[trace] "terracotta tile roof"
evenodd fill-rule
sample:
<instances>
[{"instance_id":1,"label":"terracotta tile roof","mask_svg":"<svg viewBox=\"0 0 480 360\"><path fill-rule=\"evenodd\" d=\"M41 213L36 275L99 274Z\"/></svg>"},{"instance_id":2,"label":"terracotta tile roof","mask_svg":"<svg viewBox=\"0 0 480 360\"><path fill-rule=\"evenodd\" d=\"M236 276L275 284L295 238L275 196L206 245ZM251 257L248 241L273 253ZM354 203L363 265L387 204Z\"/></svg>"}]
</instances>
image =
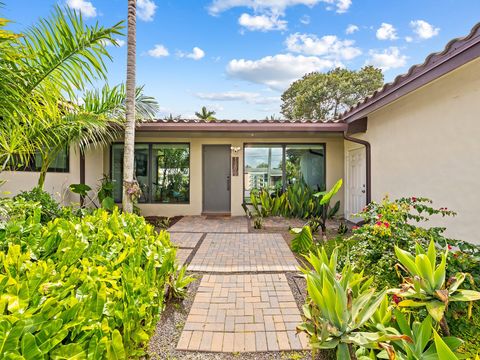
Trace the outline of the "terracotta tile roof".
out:
<instances>
[{"instance_id":1,"label":"terracotta tile roof","mask_svg":"<svg viewBox=\"0 0 480 360\"><path fill-rule=\"evenodd\" d=\"M368 97L340 115L340 119L350 122L356 120L412 91L441 76L452 70L461 66L479 56L480 56L480 39L480 23L477 23L467 36L456 38L450 41L442 51L429 54L423 63L412 66L407 73L398 76L390 83L388 83ZM424 81L417 81L417 87L410 83L423 77L425 77ZM372 109L372 105L383 100L380 105ZM404 87L407 88L400 93L399 90ZM429 72L430 76L426 76Z\"/></svg>"},{"instance_id":2,"label":"terracotta tile roof","mask_svg":"<svg viewBox=\"0 0 480 360\"><path fill-rule=\"evenodd\" d=\"M272 120L268 119L262 120L249 120L227 119L219 120L221 119L213 120L191 119L155 119L151 120L145 121L140 122L143 124L148 123L159 123L157 124L166 123L193 124L217 123L224 124L266 124L270 123L275 124L297 124L314 124L337 123L342 123L343 121L339 119L333 120L296 120L278 119Z\"/></svg>"},{"instance_id":3,"label":"terracotta tile roof","mask_svg":"<svg viewBox=\"0 0 480 360\"><path fill-rule=\"evenodd\" d=\"M197 119L158 119L150 121L137 123L137 130L142 131L157 131L202 132L342 132L347 130L347 124L341 120L328 121L316 120L219 120L209 121Z\"/></svg>"}]
</instances>

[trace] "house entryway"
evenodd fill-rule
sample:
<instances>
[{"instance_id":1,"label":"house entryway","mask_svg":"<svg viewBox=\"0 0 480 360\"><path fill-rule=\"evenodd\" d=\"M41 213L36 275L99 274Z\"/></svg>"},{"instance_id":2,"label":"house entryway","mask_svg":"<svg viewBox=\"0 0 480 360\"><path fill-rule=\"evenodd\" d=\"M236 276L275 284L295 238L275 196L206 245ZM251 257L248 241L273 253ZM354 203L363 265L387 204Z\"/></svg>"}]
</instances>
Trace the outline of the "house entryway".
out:
<instances>
[{"instance_id":1,"label":"house entryway","mask_svg":"<svg viewBox=\"0 0 480 360\"><path fill-rule=\"evenodd\" d=\"M203 353L201 359L242 358L238 353L254 353L265 352L257 358L284 358L281 354L267 356L266 352L293 351L295 356L302 359L312 356L302 351L309 349L308 340L304 333L296 334L296 326L302 321L300 309L289 284L293 275L298 273L299 264L280 233L250 233L247 217L236 217L214 218L197 216L183 218L169 229L172 242L180 248L176 251L188 253L188 270L196 273L199 278L197 288L182 330L176 342L175 358L198 358L191 355L199 352L224 353L216 355ZM252 355L249 359L257 359L256 355Z\"/></svg>"},{"instance_id":2,"label":"house entryway","mask_svg":"<svg viewBox=\"0 0 480 360\"><path fill-rule=\"evenodd\" d=\"M345 200L345 213L346 217L349 221L356 222L360 221L362 219L353 215L360 213L366 204L366 159L365 148L357 148L347 151L346 158L346 182L347 186Z\"/></svg>"},{"instance_id":3,"label":"house entryway","mask_svg":"<svg viewBox=\"0 0 480 360\"><path fill-rule=\"evenodd\" d=\"M231 152L231 145L203 145L203 214L214 215L230 215L231 209L231 174L230 170Z\"/></svg>"}]
</instances>

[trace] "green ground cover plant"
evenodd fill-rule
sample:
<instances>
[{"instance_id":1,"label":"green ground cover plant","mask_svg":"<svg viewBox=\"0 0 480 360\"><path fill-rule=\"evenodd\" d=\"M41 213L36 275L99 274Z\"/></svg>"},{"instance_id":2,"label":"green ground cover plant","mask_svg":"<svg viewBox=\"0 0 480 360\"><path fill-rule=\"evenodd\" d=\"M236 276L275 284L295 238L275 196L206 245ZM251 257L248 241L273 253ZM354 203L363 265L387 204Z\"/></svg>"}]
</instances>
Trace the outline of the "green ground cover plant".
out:
<instances>
[{"instance_id":1,"label":"green ground cover plant","mask_svg":"<svg viewBox=\"0 0 480 360\"><path fill-rule=\"evenodd\" d=\"M45 224L41 223L41 207L37 205L33 210L27 206L23 216L19 214L7 219L0 228L0 358L13 359L117 359L138 358L144 355L146 346L167 298L184 295L184 289L192 280L183 269L179 270L175 261L176 251L170 242L168 232L157 233L143 218L132 214L121 214L117 208L110 212L99 209L80 217L71 214L65 218L59 217Z\"/></svg>"}]
</instances>

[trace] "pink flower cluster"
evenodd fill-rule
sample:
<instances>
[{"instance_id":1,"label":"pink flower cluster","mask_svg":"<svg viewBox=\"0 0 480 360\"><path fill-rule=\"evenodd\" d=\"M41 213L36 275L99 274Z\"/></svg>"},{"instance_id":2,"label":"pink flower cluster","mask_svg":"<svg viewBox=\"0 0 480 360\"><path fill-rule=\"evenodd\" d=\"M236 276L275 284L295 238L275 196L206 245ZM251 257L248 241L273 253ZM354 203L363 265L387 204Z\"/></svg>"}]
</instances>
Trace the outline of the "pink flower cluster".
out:
<instances>
[{"instance_id":1,"label":"pink flower cluster","mask_svg":"<svg viewBox=\"0 0 480 360\"><path fill-rule=\"evenodd\" d=\"M380 226L385 226L387 228L391 227L390 226L390 224L388 222L384 221L377 221L375 224L375 225Z\"/></svg>"}]
</instances>

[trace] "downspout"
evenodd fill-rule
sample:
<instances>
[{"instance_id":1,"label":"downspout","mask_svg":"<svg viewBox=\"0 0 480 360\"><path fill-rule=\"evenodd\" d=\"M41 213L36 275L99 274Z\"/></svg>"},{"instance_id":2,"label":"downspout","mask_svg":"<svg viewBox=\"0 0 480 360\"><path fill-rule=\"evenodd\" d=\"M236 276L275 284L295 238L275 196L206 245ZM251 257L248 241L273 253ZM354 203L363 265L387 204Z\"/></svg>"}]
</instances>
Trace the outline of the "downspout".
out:
<instances>
[{"instance_id":1,"label":"downspout","mask_svg":"<svg viewBox=\"0 0 480 360\"><path fill-rule=\"evenodd\" d=\"M358 139L347 135L347 131L344 131L343 136L345 140L353 142L365 146L366 154L366 202L368 205L371 201L371 146L369 142L364 140Z\"/></svg>"}]
</instances>

